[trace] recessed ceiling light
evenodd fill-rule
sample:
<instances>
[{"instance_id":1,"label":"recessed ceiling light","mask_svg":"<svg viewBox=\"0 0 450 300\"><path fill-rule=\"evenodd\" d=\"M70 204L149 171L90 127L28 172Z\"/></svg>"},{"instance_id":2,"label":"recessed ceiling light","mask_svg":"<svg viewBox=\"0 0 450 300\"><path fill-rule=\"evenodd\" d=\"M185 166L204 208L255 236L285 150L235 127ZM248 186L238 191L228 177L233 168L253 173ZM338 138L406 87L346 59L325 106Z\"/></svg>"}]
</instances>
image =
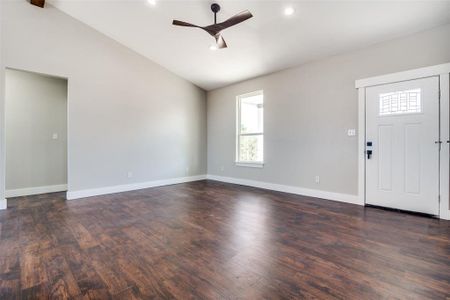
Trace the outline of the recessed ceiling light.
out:
<instances>
[{"instance_id":1,"label":"recessed ceiling light","mask_svg":"<svg viewBox=\"0 0 450 300\"><path fill-rule=\"evenodd\" d=\"M214 51L218 49L217 45L213 44L208 48L212 51Z\"/></svg>"},{"instance_id":2,"label":"recessed ceiling light","mask_svg":"<svg viewBox=\"0 0 450 300\"><path fill-rule=\"evenodd\" d=\"M151 5L156 5L156 0L147 0L147 2Z\"/></svg>"},{"instance_id":3,"label":"recessed ceiling light","mask_svg":"<svg viewBox=\"0 0 450 300\"><path fill-rule=\"evenodd\" d=\"M293 15L295 11L293 7L286 7L284 10L284 14L287 16L289 16Z\"/></svg>"}]
</instances>

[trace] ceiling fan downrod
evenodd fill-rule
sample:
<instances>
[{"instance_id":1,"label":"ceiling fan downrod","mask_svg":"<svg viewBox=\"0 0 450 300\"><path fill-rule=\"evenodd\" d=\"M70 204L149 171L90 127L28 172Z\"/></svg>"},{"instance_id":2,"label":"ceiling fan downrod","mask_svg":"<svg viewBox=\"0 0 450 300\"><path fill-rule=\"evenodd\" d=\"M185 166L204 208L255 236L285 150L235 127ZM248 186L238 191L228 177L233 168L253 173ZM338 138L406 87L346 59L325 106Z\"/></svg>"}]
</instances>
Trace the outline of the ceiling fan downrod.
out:
<instances>
[{"instance_id":1,"label":"ceiling fan downrod","mask_svg":"<svg viewBox=\"0 0 450 300\"><path fill-rule=\"evenodd\" d=\"M215 3L214 2L211 6L211 10L213 11L214 15L214 24L217 24L217 14L220 10L221 8L219 4Z\"/></svg>"}]
</instances>

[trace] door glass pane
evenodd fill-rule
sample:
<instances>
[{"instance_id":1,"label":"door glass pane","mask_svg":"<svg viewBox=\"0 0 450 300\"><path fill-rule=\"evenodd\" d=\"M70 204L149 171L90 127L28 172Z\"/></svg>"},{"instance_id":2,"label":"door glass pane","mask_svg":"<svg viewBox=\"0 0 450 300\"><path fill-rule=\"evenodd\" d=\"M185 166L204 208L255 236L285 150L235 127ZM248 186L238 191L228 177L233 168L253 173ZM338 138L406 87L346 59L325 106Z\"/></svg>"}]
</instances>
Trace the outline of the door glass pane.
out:
<instances>
[{"instance_id":1,"label":"door glass pane","mask_svg":"<svg viewBox=\"0 0 450 300\"><path fill-rule=\"evenodd\" d=\"M384 93L379 95L379 116L389 115L404 114L417 113L421 113L421 90L419 87L418 89L414 89L402 91L398 91L389 93Z\"/></svg>"},{"instance_id":2,"label":"door glass pane","mask_svg":"<svg viewBox=\"0 0 450 300\"><path fill-rule=\"evenodd\" d=\"M240 141L239 148L240 146L239 153L239 161L246 162L263 162L263 135L256 135L252 136L239 136Z\"/></svg>"},{"instance_id":3,"label":"door glass pane","mask_svg":"<svg viewBox=\"0 0 450 300\"><path fill-rule=\"evenodd\" d=\"M240 117L241 125L240 123L241 134L252 133L263 133L263 95L261 94L249 97L241 98L240 107Z\"/></svg>"}]
</instances>

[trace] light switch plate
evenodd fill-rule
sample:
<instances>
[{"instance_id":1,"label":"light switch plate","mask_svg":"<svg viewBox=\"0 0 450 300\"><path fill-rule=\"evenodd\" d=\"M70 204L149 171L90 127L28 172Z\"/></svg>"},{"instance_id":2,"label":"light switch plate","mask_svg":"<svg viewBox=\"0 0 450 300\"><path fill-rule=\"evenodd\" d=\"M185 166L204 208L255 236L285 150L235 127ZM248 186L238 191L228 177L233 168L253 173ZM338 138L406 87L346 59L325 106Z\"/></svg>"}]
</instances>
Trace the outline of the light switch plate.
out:
<instances>
[{"instance_id":1,"label":"light switch plate","mask_svg":"<svg viewBox=\"0 0 450 300\"><path fill-rule=\"evenodd\" d=\"M53 133L52 135L52 139L55 140L59 139L58 138L58 134L57 133Z\"/></svg>"},{"instance_id":2,"label":"light switch plate","mask_svg":"<svg viewBox=\"0 0 450 300\"><path fill-rule=\"evenodd\" d=\"M356 129L348 129L347 134L349 136L355 136L356 134Z\"/></svg>"}]
</instances>

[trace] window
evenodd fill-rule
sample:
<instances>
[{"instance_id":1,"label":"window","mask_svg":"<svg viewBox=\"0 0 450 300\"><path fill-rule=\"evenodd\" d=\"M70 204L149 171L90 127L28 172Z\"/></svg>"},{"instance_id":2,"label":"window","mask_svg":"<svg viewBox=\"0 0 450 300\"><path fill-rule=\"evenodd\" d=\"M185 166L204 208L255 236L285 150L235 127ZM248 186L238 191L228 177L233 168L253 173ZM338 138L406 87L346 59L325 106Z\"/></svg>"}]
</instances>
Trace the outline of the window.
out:
<instances>
[{"instance_id":1,"label":"window","mask_svg":"<svg viewBox=\"0 0 450 300\"><path fill-rule=\"evenodd\" d=\"M237 97L237 157L236 161L238 165L258 166L262 166L263 162L263 92L260 91L255 92L243 95Z\"/></svg>"},{"instance_id":2,"label":"window","mask_svg":"<svg viewBox=\"0 0 450 300\"><path fill-rule=\"evenodd\" d=\"M402 114L419 113L421 112L421 89L411 89L413 90L398 91L389 93L379 94L379 116Z\"/></svg>"}]
</instances>

